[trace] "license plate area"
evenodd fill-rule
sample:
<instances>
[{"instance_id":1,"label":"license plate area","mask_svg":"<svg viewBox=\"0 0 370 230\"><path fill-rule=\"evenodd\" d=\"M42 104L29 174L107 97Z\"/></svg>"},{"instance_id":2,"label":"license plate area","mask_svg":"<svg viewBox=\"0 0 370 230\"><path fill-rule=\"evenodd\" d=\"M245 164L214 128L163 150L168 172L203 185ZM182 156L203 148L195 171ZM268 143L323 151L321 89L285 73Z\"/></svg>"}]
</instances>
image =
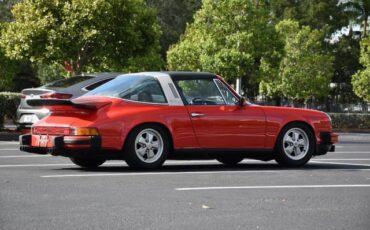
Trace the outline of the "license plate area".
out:
<instances>
[{"instance_id":1,"label":"license plate area","mask_svg":"<svg viewBox=\"0 0 370 230\"><path fill-rule=\"evenodd\" d=\"M24 115L20 118L19 122L22 123L34 123L39 120L37 116L33 114L26 114L28 115Z\"/></svg>"},{"instance_id":2,"label":"license plate area","mask_svg":"<svg viewBox=\"0 0 370 230\"><path fill-rule=\"evenodd\" d=\"M52 148L55 147L54 144L54 140L55 136L43 135L32 135L32 139L31 144L33 147Z\"/></svg>"}]
</instances>

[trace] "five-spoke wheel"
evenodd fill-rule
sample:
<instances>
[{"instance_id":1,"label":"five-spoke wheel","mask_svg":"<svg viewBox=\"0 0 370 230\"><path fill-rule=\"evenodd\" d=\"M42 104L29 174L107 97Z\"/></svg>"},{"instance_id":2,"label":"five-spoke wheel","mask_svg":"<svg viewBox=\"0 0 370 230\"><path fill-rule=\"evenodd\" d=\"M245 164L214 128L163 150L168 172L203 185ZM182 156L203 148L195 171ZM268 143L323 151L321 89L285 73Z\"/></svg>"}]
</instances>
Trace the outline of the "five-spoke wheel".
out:
<instances>
[{"instance_id":1,"label":"five-spoke wheel","mask_svg":"<svg viewBox=\"0 0 370 230\"><path fill-rule=\"evenodd\" d=\"M309 161L313 154L315 145L314 142L314 137L312 131L305 125L301 123L292 123L283 128L277 140L276 149L276 161L280 164L286 166L300 166L305 164Z\"/></svg>"},{"instance_id":2,"label":"five-spoke wheel","mask_svg":"<svg viewBox=\"0 0 370 230\"><path fill-rule=\"evenodd\" d=\"M164 143L162 137L160 133L154 129L149 128L143 130L136 136L135 143L135 152L138 158L142 161L146 163L151 163L155 162L161 157L163 150Z\"/></svg>"},{"instance_id":3,"label":"five-spoke wheel","mask_svg":"<svg viewBox=\"0 0 370 230\"><path fill-rule=\"evenodd\" d=\"M135 168L146 169L152 169L160 167L166 159L169 151L169 143L168 136L163 128L157 125L145 125L137 128L132 131L129 136L125 144L124 152L124 156L126 161L128 165Z\"/></svg>"}]
</instances>

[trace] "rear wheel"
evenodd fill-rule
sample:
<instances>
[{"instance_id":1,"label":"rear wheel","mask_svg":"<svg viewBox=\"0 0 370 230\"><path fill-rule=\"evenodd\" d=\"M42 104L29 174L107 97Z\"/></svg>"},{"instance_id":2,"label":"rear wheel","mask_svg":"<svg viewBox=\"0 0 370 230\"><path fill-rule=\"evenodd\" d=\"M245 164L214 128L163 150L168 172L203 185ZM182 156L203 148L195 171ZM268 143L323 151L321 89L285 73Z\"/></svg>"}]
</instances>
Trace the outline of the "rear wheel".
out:
<instances>
[{"instance_id":1,"label":"rear wheel","mask_svg":"<svg viewBox=\"0 0 370 230\"><path fill-rule=\"evenodd\" d=\"M310 129L306 125L299 123L293 123L283 128L278 138L276 148L276 156L275 160L281 165L285 166L296 167L301 166L307 163L313 155L315 147L314 135Z\"/></svg>"},{"instance_id":2,"label":"rear wheel","mask_svg":"<svg viewBox=\"0 0 370 230\"><path fill-rule=\"evenodd\" d=\"M241 162L244 158L242 157L234 156L230 156L228 157L218 157L217 160L222 163L226 165L232 166L236 165Z\"/></svg>"},{"instance_id":3,"label":"rear wheel","mask_svg":"<svg viewBox=\"0 0 370 230\"><path fill-rule=\"evenodd\" d=\"M73 163L81 167L86 168L96 168L103 164L106 161L102 159L80 158L70 158Z\"/></svg>"},{"instance_id":4,"label":"rear wheel","mask_svg":"<svg viewBox=\"0 0 370 230\"><path fill-rule=\"evenodd\" d=\"M154 125L143 125L133 130L130 134L125 145L124 150L124 154L127 164L131 167L139 169L153 169L161 167L166 159L169 152L169 138L166 132L160 126Z\"/></svg>"}]
</instances>

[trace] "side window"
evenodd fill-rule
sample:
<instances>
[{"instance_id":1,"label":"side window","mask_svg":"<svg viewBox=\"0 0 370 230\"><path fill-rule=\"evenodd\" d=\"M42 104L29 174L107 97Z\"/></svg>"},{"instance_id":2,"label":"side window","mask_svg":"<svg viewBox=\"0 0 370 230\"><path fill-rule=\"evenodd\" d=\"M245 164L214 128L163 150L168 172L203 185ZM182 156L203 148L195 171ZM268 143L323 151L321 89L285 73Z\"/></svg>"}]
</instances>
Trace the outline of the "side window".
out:
<instances>
[{"instance_id":1,"label":"side window","mask_svg":"<svg viewBox=\"0 0 370 230\"><path fill-rule=\"evenodd\" d=\"M133 84L132 87L120 93L120 98L136 101L152 103L167 103L166 99L162 90L161 87L156 79L149 77L151 78L146 78Z\"/></svg>"},{"instance_id":2,"label":"side window","mask_svg":"<svg viewBox=\"0 0 370 230\"><path fill-rule=\"evenodd\" d=\"M225 102L213 79L187 79L185 80L176 80L176 84L185 101L186 104L191 105L224 105Z\"/></svg>"},{"instance_id":3,"label":"side window","mask_svg":"<svg viewBox=\"0 0 370 230\"><path fill-rule=\"evenodd\" d=\"M224 99L228 105L235 105L238 101L238 100L230 91L221 81L217 79L215 82L220 90L222 95Z\"/></svg>"}]
</instances>

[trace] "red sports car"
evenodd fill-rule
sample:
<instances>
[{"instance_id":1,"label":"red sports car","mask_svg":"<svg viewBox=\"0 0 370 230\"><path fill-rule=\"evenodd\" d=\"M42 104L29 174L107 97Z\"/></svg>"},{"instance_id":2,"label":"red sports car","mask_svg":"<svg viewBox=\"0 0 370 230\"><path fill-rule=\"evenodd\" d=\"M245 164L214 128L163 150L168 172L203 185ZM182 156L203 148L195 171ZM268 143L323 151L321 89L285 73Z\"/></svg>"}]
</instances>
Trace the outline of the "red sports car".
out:
<instances>
[{"instance_id":1,"label":"red sports car","mask_svg":"<svg viewBox=\"0 0 370 230\"><path fill-rule=\"evenodd\" d=\"M332 130L330 117L323 112L303 109L265 106L258 106L247 102L240 96L219 76L209 73L171 72L145 72L122 75L82 96L72 100L38 99L28 101L31 105L48 107L52 114L33 125L30 134L20 136L20 147L22 151L41 154L49 154L68 157L76 164L83 167L96 167L108 160L125 160L129 166L142 169L152 169L160 167L166 159L216 159L225 164L234 165L246 158L268 161L274 159L280 164L286 166L301 166L307 163L312 156L321 155L334 150L338 137Z\"/></svg>"}]
</instances>

